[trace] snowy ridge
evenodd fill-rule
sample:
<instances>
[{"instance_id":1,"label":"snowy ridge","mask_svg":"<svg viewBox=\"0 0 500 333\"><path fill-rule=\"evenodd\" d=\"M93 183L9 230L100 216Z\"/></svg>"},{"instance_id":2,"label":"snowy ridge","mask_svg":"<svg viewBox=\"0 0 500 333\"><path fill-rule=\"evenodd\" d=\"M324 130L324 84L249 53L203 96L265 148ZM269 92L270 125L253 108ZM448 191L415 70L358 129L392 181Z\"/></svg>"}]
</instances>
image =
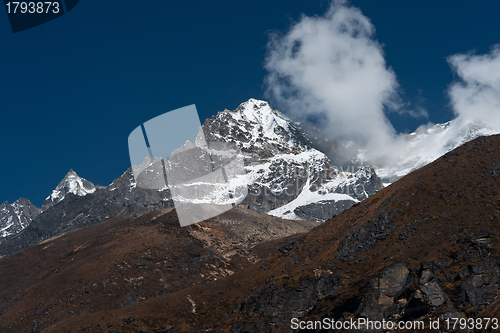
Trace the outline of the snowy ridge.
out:
<instances>
[{"instance_id":1,"label":"snowy ridge","mask_svg":"<svg viewBox=\"0 0 500 333\"><path fill-rule=\"evenodd\" d=\"M255 99L251 99L248 101L243 103L231 114L236 124L240 125L245 123L245 126L240 126L240 129L250 134L252 139L244 145L248 146L251 144L259 144L258 138L264 138L267 140L282 141L285 133L290 137L291 133L291 121L281 114L272 109L267 102ZM246 130L246 123L251 124L250 130ZM286 141L285 144L290 145L294 143L290 141Z\"/></svg>"},{"instance_id":2,"label":"snowy ridge","mask_svg":"<svg viewBox=\"0 0 500 333\"><path fill-rule=\"evenodd\" d=\"M327 192L320 190L314 192L310 190L310 183L309 178L306 184L296 199L291 202L271 211L267 214L288 219L293 219L295 220L300 219L294 212L297 208L313 203L318 203L322 204L331 201L337 201L346 200L358 202L359 201L350 196L346 194L331 192Z\"/></svg>"},{"instance_id":3,"label":"snowy ridge","mask_svg":"<svg viewBox=\"0 0 500 333\"><path fill-rule=\"evenodd\" d=\"M127 190L129 193L138 186L135 180L131 170L129 169L128 169L119 177L113 181L110 185L106 187L109 191L115 191L121 189L121 186L120 181L121 181L125 180L126 184Z\"/></svg>"},{"instance_id":4,"label":"snowy ridge","mask_svg":"<svg viewBox=\"0 0 500 333\"><path fill-rule=\"evenodd\" d=\"M96 192L96 187L92 183L80 177L72 169L64 178L46 199L41 209L33 205L29 200L22 198L19 199L12 204L6 202L0 205L0 243L3 240L20 232L28 226L37 216L57 203L63 200L69 192L78 196L83 196Z\"/></svg>"},{"instance_id":5,"label":"snowy ridge","mask_svg":"<svg viewBox=\"0 0 500 333\"><path fill-rule=\"evenodd\" d=\"M442 124L437 124L430 127L423 126L405 137L405 152L399 160L390 164L376 169L378 175L383 179L384 183L391 183L411 172L432 162L443 155L459 146L480 136L487 136L500 133L485 124L480 124L469 122L464 122L460 119L456 119ZM361 160L363 160L361 153Z\"/></svg>"},{"instance_id":6,"label":"snowy ridge","mask_svg":"<svg viewBox=\"0 0 500 333\"><path fill-rule=\"evenodd\" d=\"M397 159L378 167L359 167L351 172L342 172L332 166L330 159L323 152L331 148L329 139L315 134L310 128L306 134L304 125L293 121L270 106L265 100L249 99L232 111L225 109L203 123L202 130L207 141L229 143L241 150L244 161L244 173L234 173L226 185L217 184L210 179L201 179L190 184L193 190L187 192L186 202L229 204L237 203L244 195L240 188L248 187L249 193L241 204L247 208L277 216L294 219L307 218L315 214L314 209L329 211L316 216L316 220L325 219L348 206L364 199L403 176L431 162L462 144L480 136L498 134L498 131L483 123L465 122L460 118L441 124L420 127L414 132L402 138L402 150ZM0 241L26 228L41 211L25 199L20 199L12 204L6 202L0 205ZM96 186L71 170L47 198L42 207L43 212L64 199L68 193L78 196L85 196L96 193ZM136 200L143 195L141 187L129 169L105 189L115 197L119 197L127 201ZM178 152L193 150L198 147L202 151L198 158L206 158L209 148L197 142L187 142ZM360 151L356 159L350 160L353 165L367 165L366 152ZM348 143L331 141L333 146L343 150L355 150ZM163 202L170 201L169 190L164 186L158 190ZM196 185L202 185L212 190L205 193L197 193ZM220 155L217 160L224 161L230 157ZM334 210L325 209L326 206L337 206ZM159 169L151 168L156 174Z\"/></svg>"},{"instance_id":7,"label":"snowy ridge","mask_svg":"<svg viewBox=\"0 0 500 333\"><path fill-rule=\"evenodd\" d=\"M21 200L18 200L12 204L13 209L14 207L14 212L20 224L21 228L25 229L26 225L27 227L31 221L31 217L26 217L26 216L24 211L25 207L21 202Z\"/></svg>"},{"instance_id":8,"label":"snowy ridge","mask_svg":"<svg viewBox=\"0 0 500 333\"><path fill-rule=\"evenodd\" d=\"M307 181L299 195L292 201L287 204L268 212L269 215L290 219L302 219L294 213L299 208L313 204L328 205L336 202L351 201L357 203L365 199L371 195L367 191L368 180L372 177L373 170L368 167L358 169L356 173L346 172L339 172L333 179L325 179L318 185L314 184L312 177L308 177Z\"/></svg>"},{"instance_id":9,"label":"snowy ridge","mask_svg":"<svg viewBox=\"0 0 500 333\"><path fill-rule=\"evenodd\" d=\"M225 110L206 120L203 126L203 133L208 142L229 143L242 151L243 162L236 168L244 172L225 168L225 173L229 175L227 184L215 183L212 178L198 179L185 187L183 191L170 194L165 186L157 189L164 202L171 200L170 195L174 195L177 201L196 203L236 204L245 198L241 204L247 208L279 216L303 219L292 212L308 204L320 202L325 205L329 205L337 201L357 203L376 191L383 186L373 186L373 179L371 170L366 177L361 177L362 172L342 172L332 167L328 157L313 147L300 123L295 123L264 101L251 99L239 106L233 111ZM89 181L79 176L71 169L46 199L41 210L21 200L11 205L7 203L0 206L0 239L14 235L27 227L36 216L64 200L69 193L81 197L96 193L96 186ZM127 202L136 200L144 194L138 181L130 169L105 188L113 197L119 197ZM196 142L187 142L179 151L192 159L206 159L208 155L215 156L211 148ZM219 163L230 160L231 152L224 156L224 151L219 151L216 159ZM153 167L148 172L158 173L160 169ZM357 193L353 190L361 185L362 190ZM331 216L317 217L317 221ZM176 162L172 161L171 165L174 169ZM189 167L184 172L189 176ZM197 148L199 153L192 153ZM164 174L157 174L159 178Z\"/></svg>"}]
</instances>

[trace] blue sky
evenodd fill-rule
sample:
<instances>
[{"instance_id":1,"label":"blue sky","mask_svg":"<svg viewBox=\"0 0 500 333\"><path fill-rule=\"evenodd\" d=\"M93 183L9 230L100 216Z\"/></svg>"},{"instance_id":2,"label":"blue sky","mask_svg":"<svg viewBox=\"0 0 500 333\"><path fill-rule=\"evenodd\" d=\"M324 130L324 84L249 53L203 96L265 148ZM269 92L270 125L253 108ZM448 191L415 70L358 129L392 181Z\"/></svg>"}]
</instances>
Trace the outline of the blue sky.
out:
<instances>
[{"instance_id":1,"label":"blue sky","mask_svg":"<svg viewBox=\"0 0 500 333\"><path fill-rule=\"evenodd\" d=\"M261 1L177 2L154 0L146 2L128 1L95 1L81 0L77 7L62 17L41 26L14 34L10 30L6 13L0 13L0 105L2 124L0 135L1 164L0 201L12 202L21 197L27 197L38 207L71 167L81 176L97 184L106 185L122 174L130 165L127 143L128 134L140 124L162 113L195 103L202 120L226 108L233 109L251 97L265 99L265 60L270 33L285 33L304 16L322 16L329 10L330 2L309 0ZM389 113L388 117L397 132L408 132L427 122L444 122L454 117L447 95L448 86L456 79L446 60L450 55L469 52L488 53L492 45L500 43L499 1L441 1L351 0L351 5L359 8L376 29L374 37L383 48L386 64L393 69L399 86L399 97L409 108L417 106L427 111L428 118L417 118L395 112Z\"/></svg>"}]
</instances>

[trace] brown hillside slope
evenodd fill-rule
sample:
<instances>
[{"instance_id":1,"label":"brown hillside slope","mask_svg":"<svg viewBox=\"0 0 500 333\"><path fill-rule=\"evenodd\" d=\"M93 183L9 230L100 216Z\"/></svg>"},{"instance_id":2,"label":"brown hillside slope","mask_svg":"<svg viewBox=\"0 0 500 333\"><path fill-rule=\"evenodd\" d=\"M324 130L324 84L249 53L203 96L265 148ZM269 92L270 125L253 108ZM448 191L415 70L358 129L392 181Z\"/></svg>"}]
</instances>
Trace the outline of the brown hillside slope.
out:
<instances>
[{"instance_id":1,"label":"brown hillside slope","mask_svg":"<svg viewBox=\"0 0 500 333\"><path fill-rule=\"evenodd\" d=\"M97 225L76 230L45 241L15 254L0 259L0 332L38 332L64 319L106 310L123 307L200 284L219 279L238 271L274 251L286 237L307 231L318 224L310 221L291 221L261 214L244 209L234 208L226 213L194 226L180 227L175 210L169 209L152 212L137 218L127 218L117 217Z\"/></svg>"},{"instance_id":2,"label":"brown hillside slope","mask_svg":"<svg viewBox=\"0 0 500 333\"><path fill-rule=\"evenodd\" d=\"M500 136L479 138L458 148L430 164L410 174L364 201L314 229L298 242L289 244L260 262L224 279L193 287L127 307L64 320L45 332L74 332L79 329L100 332L183 332L220 331L243 332L290 332L290 318L308 319L366 317L370 319L411 320L434 318L467 317L500 316L499 306L500 254Z\"/></svg>"}]
</instances>

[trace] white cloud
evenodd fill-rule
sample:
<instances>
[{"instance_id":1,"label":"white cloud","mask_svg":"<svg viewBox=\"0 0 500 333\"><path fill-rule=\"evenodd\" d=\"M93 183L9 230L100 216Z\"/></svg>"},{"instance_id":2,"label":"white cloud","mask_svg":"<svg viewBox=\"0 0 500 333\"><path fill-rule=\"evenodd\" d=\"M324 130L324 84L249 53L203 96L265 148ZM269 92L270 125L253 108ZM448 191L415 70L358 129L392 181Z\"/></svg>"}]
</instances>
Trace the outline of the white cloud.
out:
<instances>
[{"instance_id":1,"label":"white cloud","mask_svg":"<svg viewBox=\"0 0 500 333\"><path fill-rule=\"evenodd\" d=\"M401 102L395 73L386 63L381 45L374 38L375 28L368 18L363 15L360 10L347 4L345 0L339 0L332 3L325 15L313 17L302 16L299 21L292 25L286 34L273 34L269 42L265 66L268 72L266 80L268 98L276 105L295 119L301 121L315 119L314 123L321 125L328 135L336 139L351 141L345 146L348 151L339 153L339 145L332 145L330 156L351 157L356 156L365 163L380 166L379 171L384 174L401 176L415 168L422 166L477 135L487 135L500 132L500 45L494 46L488 55L459 54L448 57L448 61L458 80L449 86L448 91L451 103L457 117L446 126L428 124L417 129L418 135L397 134L384 112L392 111L418 118L428 118L428 113L418 101L416 106Z\"/></svg>"},{"instance_id":2,"label":"white cloud","mask_svg":"<svg viewBox=\"0 0 500 333\"><path fill-rule=\"evenodd\" d=\"M398 84L393 70L387 66L381 45L374 39L375 28L368 18L363 15L359 9L347 6L345 1L334 1L325 15L320 17L310 17L304 16L284 35L272 35L269 43L265 66L269 73L266 79L268 97L294 118L302 121L312 117L317 119L334 137L354 141L363 146L384 146L393 141L396 133L384 113L384 108L397 109L399 105L397 92Z\"/></svg>"},{"instance_id":3,"label":"white cloud","mask_svg":"<svg viewBox=\"0 0 500 333\"><path fill-rule=\"evenodd\" d=\"M489 54L480 55L466 54L457 54L449 57L448 62L460 80L450 85L448 92L455 112L458 117L464 120L478 123L482 122L500 130L500 45L494 45Z\"/></svg>"}]
</instances>

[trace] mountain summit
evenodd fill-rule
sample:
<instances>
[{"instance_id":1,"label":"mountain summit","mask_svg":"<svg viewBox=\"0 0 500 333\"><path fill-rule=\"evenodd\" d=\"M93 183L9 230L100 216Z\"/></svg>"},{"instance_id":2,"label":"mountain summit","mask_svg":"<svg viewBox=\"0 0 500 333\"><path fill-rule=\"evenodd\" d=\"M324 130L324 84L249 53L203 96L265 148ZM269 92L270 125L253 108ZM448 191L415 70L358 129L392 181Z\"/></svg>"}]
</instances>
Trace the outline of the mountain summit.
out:
<instances>
[{"instance_id":1,"label":"mountain summit","mask_svg":"<svg viewBox=\"0 0 500 333\"><path fill-rule=\"evenodd\" d=\"M206 129L205 134L210 141L236 142L240 149L245 152L261 152L265 151L273 153L288 153L296 151L299 149L303 150L311 147L311 143L305 138L304 133L300 124L294 122L278 111L273 109L268 102L251 98L247 101L239 105L234 111L224 110L211 118L206 120L203 126Z\"/></svg>"},{"instance_id":2,"label":"mountain summit","mask_svg":"<svg viewBox=\"0 0 500 333\"><path fill-rule=\"evenodd\" d=\"M83 196L94 193L96 190L96 186L91 182L85 179L80 177L76 172L71 169L52 192L50 196L48 196L42 206L42 210L44 211L53 206L64 199L67 194L70 193L79 196Z\"/></svg>"}]
</instances>

